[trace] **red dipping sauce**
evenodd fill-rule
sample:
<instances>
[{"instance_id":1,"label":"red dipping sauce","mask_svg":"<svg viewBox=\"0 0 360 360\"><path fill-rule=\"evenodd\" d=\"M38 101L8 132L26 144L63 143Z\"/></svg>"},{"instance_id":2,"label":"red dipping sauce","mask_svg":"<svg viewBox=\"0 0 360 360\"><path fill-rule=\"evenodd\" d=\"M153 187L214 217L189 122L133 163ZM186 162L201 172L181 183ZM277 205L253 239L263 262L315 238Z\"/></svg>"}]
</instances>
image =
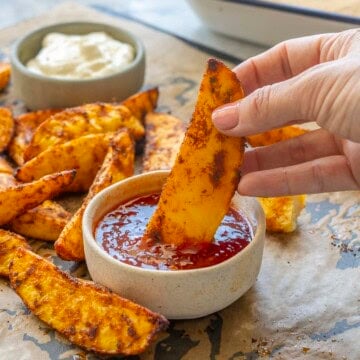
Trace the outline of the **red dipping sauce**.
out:
<instances>
[{"instance_id":1,"label":"red dipping sauce","mask_svg":"<svg viewBox=\"0 0 360 360\"><path fill-rule=\"evenodd\" d=\"M170 270L192 269L206 267L220 263L234 256L247 246L253 237L252 229L248 221L238 212L231 208L224 218L214 237L213 243L206 242L194 245L185 244L180 246L155 242L147 244L145 248L141 240L147 224L155 209L159 199L159 193L134 199L120 206L106 215L97 225L95 231L95 239L99 246L114 258L127 264L147 269Z\"/></svg>"}]
</instances>

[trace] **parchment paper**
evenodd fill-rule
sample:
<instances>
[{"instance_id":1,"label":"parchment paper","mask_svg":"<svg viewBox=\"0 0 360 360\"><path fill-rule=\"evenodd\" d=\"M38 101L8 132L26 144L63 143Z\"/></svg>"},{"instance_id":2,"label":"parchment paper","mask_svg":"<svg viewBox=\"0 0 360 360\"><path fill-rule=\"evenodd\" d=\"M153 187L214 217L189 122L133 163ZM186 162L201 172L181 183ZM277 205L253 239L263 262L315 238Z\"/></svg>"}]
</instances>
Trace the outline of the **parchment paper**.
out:
<instances>
[{"instance_id":1,"label":"parchment paper","mask_svg":"<svg viewBox=\"0 0 360 360\"><path fill-rule=\"evenodd\" d=\"M309 196L306 208L300 216L298 231L289 235L267 235L262 267L257 282L243 297L223 311L204 318L188 321L174 321L166 333L144 354L131 359L256 359L262 358L281 359L360 359L360 192L344 192ZM190 118L196 96L197 88L209 54L204 53L177 39L121 18L113 18L75 4L68 3L41 17L24 22L0 32L0 47L5 57L9 46L16 38L33 29L49 23L76 20L89 20L110 22L126 28L140 37L145 45L147 53L147 65L146 86L160 85L160 106L161 111L170 111L186 121ZM0 359L96 359L95 355L86 353L70 344L29 312L15 293L10 289L6 280L0 280ZM51 243L32 242L34 249L44 256L50 256L55 263L76 276L87 277L86 267L82 264L62 261L55 256ZM11 89L0 100L3 105L12 106L15 111L20 111L21 105L12 97ZM66 203L76 207L76 201Z\"/></svg>"}]
</instances>

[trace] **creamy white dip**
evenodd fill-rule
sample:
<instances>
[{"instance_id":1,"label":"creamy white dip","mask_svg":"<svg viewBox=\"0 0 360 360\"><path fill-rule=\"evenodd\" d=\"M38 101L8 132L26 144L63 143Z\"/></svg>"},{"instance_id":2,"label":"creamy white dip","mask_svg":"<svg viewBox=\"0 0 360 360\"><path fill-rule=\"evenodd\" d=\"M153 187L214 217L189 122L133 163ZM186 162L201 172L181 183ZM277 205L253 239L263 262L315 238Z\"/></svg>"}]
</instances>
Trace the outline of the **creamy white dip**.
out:
<instances>
[{"instance_id":1,"label":"creamy white dip","mask_svg":"<svg viewBox=\"0 0 360 360\"><path fill-rule=\"evenodd\" d=\"M114 39L104 32L95 32L84 35L67 35L59 33L49 33L43 40L41 49L35 58L31 59L26 65L28 69L36 73L56 78L69 79L87 79L110 75L120 70L133 61L135 54L134 48L130 45Z\"/></svg>"}]
</instances>

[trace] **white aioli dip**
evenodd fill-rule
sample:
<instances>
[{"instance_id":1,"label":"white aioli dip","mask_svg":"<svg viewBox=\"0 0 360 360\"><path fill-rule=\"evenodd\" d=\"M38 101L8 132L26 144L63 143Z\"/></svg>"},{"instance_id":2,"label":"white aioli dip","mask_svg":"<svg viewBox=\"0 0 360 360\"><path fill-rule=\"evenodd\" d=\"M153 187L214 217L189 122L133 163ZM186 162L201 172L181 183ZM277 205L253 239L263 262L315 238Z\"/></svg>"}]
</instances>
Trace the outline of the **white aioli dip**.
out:
<instances>
[{"instance_id":1,"label":"white aioli dip","mask_svg":"<svg viewBox=\"0 0 360 360\"><path fill-rule=\"evenodd\" d=\"M56 78L69 79L87 79L110 75L120 70L133 61L135 54L135 50L131 45L117 41L104 32L95 32L85 35L67 35L59 33L49 33L43 40L41 49L37 56L29 61L26 65L28 69L36 73Z\"/></svg>"}]
</instances>

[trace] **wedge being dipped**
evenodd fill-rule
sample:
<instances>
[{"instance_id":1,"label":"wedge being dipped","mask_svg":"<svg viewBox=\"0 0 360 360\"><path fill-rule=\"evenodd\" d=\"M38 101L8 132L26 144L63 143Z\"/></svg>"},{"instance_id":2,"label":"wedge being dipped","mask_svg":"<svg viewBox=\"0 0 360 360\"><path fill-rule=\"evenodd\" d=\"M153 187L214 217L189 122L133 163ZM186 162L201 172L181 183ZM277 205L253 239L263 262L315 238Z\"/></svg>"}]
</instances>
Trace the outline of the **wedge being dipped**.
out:
<instances>
[{"instance_id":1,"label":"wedge being dipped","mask_svg":"<svg viewBox=\"0 0 360 360\"><path fill-rule=\"evenodd\" d=\"M235 74L222 63L214 59L210 59L201 84L198 98L194 113L172 170L161 194L157 209L148 224L145 234L143 239L175 244L206 242L211 242L216 231L228 209L240 177L239 170L243 160L244 146L244 139L224 136L214 126L211 119L211 115L214 109L221 105L238 100L244 96L241 85Z\"/></svg>"}]
</instances>

